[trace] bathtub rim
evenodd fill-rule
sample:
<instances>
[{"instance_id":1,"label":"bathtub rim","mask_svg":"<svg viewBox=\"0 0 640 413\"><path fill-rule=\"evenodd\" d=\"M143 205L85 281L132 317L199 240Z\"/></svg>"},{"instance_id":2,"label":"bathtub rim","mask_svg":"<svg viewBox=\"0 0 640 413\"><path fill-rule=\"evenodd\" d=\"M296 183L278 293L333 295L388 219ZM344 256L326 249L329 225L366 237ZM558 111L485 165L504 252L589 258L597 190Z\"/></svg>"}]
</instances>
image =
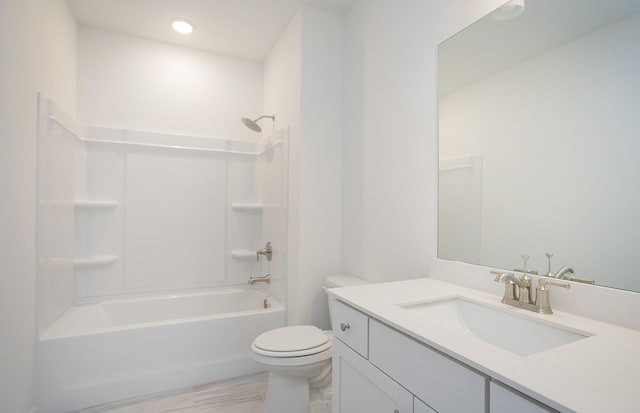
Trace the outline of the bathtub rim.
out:
<instances>
[{"instance_id":1,"label":"bathtub rim","mask_svg":"<svg viewBox=\"0 0 640 413\"><path fill-rule=\"evenodd\" d=\"M285 311L285 305L267 290L249 288L242 286L230 286L228 287L216 287L196 290L168 291L125 294L102 297L97 297L96 301L84 304L76 304L68 309L48 328L38 336L37 341L44 341L68 339L92 335L106 334L137 329L144 329L185 323L189 323L226 318L249 316L257 313L264 314ZM62 333L53 333L59 321L75 309L86 307L97 307L107 304L115 304L127 302L150 301L158 301L166 299L196 297L210 295L222 295L247 292L258 293L265 298L269 298L271 306L267 308L249 309L241 311L228 312L189 317L174 318L165 320L100 327L82 332Z\"/></svg>"}]
</instances>

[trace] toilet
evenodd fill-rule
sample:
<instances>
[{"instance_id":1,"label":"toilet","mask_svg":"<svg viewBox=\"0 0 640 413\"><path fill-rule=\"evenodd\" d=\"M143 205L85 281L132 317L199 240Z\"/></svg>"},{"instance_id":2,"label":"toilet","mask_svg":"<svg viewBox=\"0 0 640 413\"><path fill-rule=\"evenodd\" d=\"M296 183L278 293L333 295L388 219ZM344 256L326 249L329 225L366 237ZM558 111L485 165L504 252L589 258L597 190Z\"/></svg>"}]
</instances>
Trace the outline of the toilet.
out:
<instances>
[{"instance_id":1,"label":"toilet","mask_svg":"<svg viewBox=\"0 0 640 413\"><path fill-rule=\"evenodd\" d=\"M263 366L269 372L267 392L264 413L278 413L287 412L310 413L310 389L327 387L331 380L332 335L330 331L323 331L314 326L306 325L284 327L268 331L258 336L251 345L252 358ZM328 277L325 283L325 288L330 288L368 284L366 280L354 276L341 274Z\"/></svg>"}]
</instances>

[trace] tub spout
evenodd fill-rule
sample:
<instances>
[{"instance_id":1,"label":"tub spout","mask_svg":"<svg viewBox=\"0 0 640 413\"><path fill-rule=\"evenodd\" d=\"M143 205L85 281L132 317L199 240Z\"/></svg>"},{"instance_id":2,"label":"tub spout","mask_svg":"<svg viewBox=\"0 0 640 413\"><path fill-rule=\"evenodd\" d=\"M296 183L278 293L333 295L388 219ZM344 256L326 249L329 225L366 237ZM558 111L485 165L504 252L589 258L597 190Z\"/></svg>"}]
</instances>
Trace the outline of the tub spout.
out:
<instances>
[{"instance_id":1,"label":"tub spout","mask_svg":"<svg viewBox=\"0 0 640 413\"><path fill-rule=\"evenodd\" d=\"M264 283L269 284L270 282L270 274L267 274L263 276L250 277L248 282L250 285L254 285L256 283Z\"/></svg>"}]
</instances>

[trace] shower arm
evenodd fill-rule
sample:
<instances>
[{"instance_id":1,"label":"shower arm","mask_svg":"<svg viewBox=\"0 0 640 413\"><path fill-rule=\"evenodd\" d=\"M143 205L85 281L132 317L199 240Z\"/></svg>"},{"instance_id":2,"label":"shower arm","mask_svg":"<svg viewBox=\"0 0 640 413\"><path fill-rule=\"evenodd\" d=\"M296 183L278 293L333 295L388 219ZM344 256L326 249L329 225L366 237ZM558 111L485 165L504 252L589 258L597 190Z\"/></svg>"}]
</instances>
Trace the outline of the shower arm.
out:
<instances>
[{"instance_id":1,"label":"shower arm","mask_svg":"<svg viewBox=\"0 0 640 413\"><path fill-rule=\"evenodd\" d=\"M275 114L273 115L263 115L258 118L252 121L255 122L256 122L264 118L269 118L275 121Z\"/></svg>"}]
</instances>

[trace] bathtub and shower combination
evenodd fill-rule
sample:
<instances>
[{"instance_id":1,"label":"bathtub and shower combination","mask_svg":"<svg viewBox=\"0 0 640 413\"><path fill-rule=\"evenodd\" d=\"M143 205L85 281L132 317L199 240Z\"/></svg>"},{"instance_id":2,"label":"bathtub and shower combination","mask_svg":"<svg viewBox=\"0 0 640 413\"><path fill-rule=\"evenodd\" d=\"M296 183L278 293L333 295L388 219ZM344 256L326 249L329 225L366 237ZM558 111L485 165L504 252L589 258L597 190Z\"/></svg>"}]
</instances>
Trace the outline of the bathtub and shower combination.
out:
<instances>
[{"instance_id":1,"label":"bathtub and shower combination","mask_svg":"<svg viewBox=\"0 0 640 413\"><path fill-rule=\"evenodd\" d=\"M266 143L87 127L78 124L51 101L41 96L38 127L38 197L37 248L38 338L36 346L36 388L39 413L63 413L97 405L251 374L263 370L250 358L250 345L260 333L285 325L285 304L278 299L286 297L286 206L288 128L275 133ZM255 251L267 236L278 247L272 261L257 261ZM276 275L271 284L247 285L248 276L265 274L264 270ZM257 182L256 173L260 173L265 182Z\"/></svg>"},{"instance_id":2,"label":"bathtub and shower combination","mask_svg":"<svg viewBox=\"0 0 640 413\"><path fill-rule=\"evenodd\" d=\"M79 408L187 386L197 383L205 383L258 372L260 367L249 358L249 345L259 333L284 325L284 306L264 290L241 287L229 287L207 291L135 296L124 298L106 299L102 302L72 307L40 338L38 349L39 374L42 402L48 412L64 412Z\"/></svg>"}]
</instances>

